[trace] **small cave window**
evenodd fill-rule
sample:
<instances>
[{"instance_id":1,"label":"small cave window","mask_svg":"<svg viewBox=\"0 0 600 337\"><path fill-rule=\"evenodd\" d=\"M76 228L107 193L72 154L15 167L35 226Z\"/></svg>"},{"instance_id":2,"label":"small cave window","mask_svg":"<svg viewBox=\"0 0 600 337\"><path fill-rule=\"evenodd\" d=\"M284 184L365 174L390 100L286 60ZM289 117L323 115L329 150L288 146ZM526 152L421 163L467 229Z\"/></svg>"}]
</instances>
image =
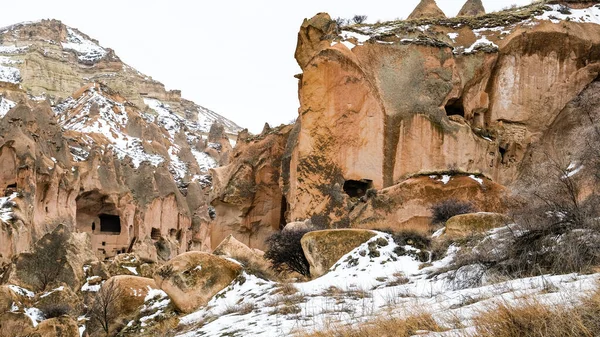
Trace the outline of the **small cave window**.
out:
<instances>
[{"instance_id":1,"label":"small cave window","mask_svg":"<svg viewBox=\"0 0 600 337\"><path fill-rule=\"evenodd\" d=\"M446 113L447 116L458 115L463 117L464 119L465 115L464 108L462 102L463 101L458 99L449 100L445 107Z\"/></svg>"},{"instance_id":2,"label":"small cave window","mask_svg":"<svg viewBox=\"0 0 600 337\"><path fill-rule=\"evenodd\" d=\"M95 231L96 226L95 222L92 222L92 227L91 225L92 231Z\"/></svg>"},{"instance_id":3,"label":"small cave window","mask_svg":"<svg viewBox=\"0 0 600 337\"><path fill-rule=\"evenodd\" d=\"M101 214L99 215L100 221L100 231L103 232L115 233L120 234L121 230L121 225L119 216L106 214Z\"/></svg>"},{"instance_id":4,"label":"small cave window","mask_svg":"<svg viewBox=\"0 0 600 337\"><path fill-rule=\"evenodd\" d=\"M507 150L506 148L500 147L499 148L499 153L501 157L501 163L504 163L505 153L506 155Z\"/></svg>"},{"instance_id":5,"label":"small cave window","mask_svg":"<svg viewBox=\"0 0 600 337\"><path fill-rule=\"evenodd\" d=\"M346 180L343 186L343 189L346 194L351 197L357 197L359 198L365 195L368 189L372 188L372 180L364 179L359 180Z\"/></svg>"},{"instance_id":6,"label":"small cave window","mask_svg":"<svg viewBox=\"0 0 600 337\"><path fill-rule=\"evenodd\" d=\"M152 228L151 231L151 239L155 240L159 240L161 238L161 234L159 229L157 228Z\"/></svg>"}]
</instances>

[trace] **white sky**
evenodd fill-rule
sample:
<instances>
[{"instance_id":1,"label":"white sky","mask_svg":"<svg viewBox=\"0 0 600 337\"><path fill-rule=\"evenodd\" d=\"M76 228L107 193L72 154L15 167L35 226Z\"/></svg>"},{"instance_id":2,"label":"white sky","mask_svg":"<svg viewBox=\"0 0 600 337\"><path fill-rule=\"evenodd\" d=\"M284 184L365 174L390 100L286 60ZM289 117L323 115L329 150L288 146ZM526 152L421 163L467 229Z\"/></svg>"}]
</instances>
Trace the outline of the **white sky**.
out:
<instances>
[{"instance_id":1,"label":"white sky","mask_svg":"<svg viewBox=\"0 0 600 337\"><path fill-rule=\"evenodd\" d=\"M168 89L182 89L182 96L210 109L255 132L260 132L265 121L273 126L289 122L295 118L298 110L297 81L293 76L301 71L294 59L297 33L304 18L309 18L319 12L327 12L333 17L351 17L356 14L366 14L369 22L407 17L420 0L307 0L301 1L253 0L208 1L204 0L106 0L93 2L70 0L18 0L4 2L0 14L0 27L19 22L51 18L58 19L98 40L102 46L112 48L123 61L166 85ZM499 10L512 4L525 5L531 0L483 0L487 11ZM466 0L437 0L438 5L449 16L455 16Z\"/></svg>"}]
</instances>

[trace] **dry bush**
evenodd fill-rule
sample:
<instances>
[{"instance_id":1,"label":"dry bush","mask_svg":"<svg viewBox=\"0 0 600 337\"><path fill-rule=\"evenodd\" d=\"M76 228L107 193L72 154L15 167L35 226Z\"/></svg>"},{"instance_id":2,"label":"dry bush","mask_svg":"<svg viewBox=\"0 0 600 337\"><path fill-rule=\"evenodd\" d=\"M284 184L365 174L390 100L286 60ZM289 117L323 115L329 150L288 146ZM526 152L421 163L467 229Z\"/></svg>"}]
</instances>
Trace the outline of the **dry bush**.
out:
<instances>
[{"instance_id":1,"label":"dry bush","mask_svg":"<svg viewBox=\"0 0 600 337\"><path fill-rule=\"evenodd\" d=\"M406 337L414 335L420 330L439 332L444 330L436 322L430 314L423 313L405 318L383 318L361 324L357 327L337 327L330 330L297 335L301 337L371 337L375 336L382 337Z\"/></svg>"},{"instance_id":2,"label":"dry bush","mask_svg":"<svg viewBox=\"0 0 600 337\"><path fill-rule=\"evenodd\" d=\"M476 212L477 211L473 204L455 199L447 199L431 206L430 210L432 211L432 224L444 224L447 220L456 215Z\"/></svg>"},{"instance_id":3,"label":"dry bush","mask_svg":"<svg viewBox=\"0 0 600 337\"><path fill-rule=\"evenodd\" d=\"M266 241L268 247L264 257L272 262L274 269L279 272L285 271L288 268L305 276L310 276L310 267L302 249L301 242L301 238L311 230L297 230L295 231L288 231L275 233L269 237Z\"/></svg>"},{"instance_id":4,"label":"dry bush","mask_svg":"<svg viewBox=\"0 0 600 337\"><path fill-rule=\"evenodd\" d=\"M473 336L484 337L515 337L526 336L557 337L596 336L600 328L600 291L597 291L590 296L584 299L581 304L572 307L568 306L555 306L545 305L535 300L528 300L522 305L516 305L504 303L499 304L482 313L473 320L476 332Z\"/></svg>"}]
</instances>

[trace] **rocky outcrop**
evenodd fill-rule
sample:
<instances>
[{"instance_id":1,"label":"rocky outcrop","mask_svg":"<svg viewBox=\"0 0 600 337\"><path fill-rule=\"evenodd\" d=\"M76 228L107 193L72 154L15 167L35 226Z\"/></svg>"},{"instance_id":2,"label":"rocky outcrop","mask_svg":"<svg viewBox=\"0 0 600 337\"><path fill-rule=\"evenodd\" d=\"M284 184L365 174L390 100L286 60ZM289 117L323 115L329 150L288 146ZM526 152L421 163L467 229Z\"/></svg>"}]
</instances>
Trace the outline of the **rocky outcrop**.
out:
<instances>
[{"instance_id":1,"label":"rocky outcrop","mask_svg":"<svg viewBox=\"0 0 600 337\"><path fill-rule=\"evenodd\" d=\"M533 151L562 109L598 76L600 68L600 54L597 49L600 25L574 22L575 18L557 23L547 19L556 9L538 3L522 9L473 17L425 19L417 31L397 22L379 24L376 29L368 25L354 26L335 34L318 34L326 31L323 13L302 25L296 56L303 73L298 76L300 104L297 133L290 139L284 161L282 186L290 211L286 220L290 222L312 218L313 224L334 227L361 226L374 220L354 213L365 210L364 203L370 195L384 191L401 190L409 186L411 177L433 174L440 177L457 173L479 177L490 192L482 188L475 200L490 198L496 201L484 211L503 211L499 202L505 189L518 184L525 161L542 160ZM394 205L404 205L403 215L389 217L382 214L375 217L392 220L391 227L410 218L428 217L427 206L418 206L411 196L402 192L390 197ZM476 181L466 185L480 188ZM391 208L386 214L396 214Z\"/></svg>"},{"instance_id":2,"label":"rocky outcrop","mask_svg":"<svg viewBox=\"0 0 600 337\"><path fill-rule=\"evenodd\" d=\"M68 285L71 289L78 289L85 278L83 266L90 263L97 261L97 257L92 253L89 237L86 233L72 233L65 225L58 225L53 232L45 235L35 244L31 252L22 253L17 256L9 273L5 276L10 283L22 286L26 288L41 291L54 288L64 284Z\"/></svg>"},{"instance_id":3,"label":"rocky outcrop","mask_svg":"<svg viewBox=\"0 0 600 337\"><path fill-rule=\"evenodd\" d=\"M0 286L0 312L5 312L10 311L13 305L13 303L19 302L17 294L7 285L4 285Z\"/></svg>"},{"instance_id":4,"label":"rocky outcrop","mask_svg":"<svg viewBox=\"0 0 600 337\"><path fill-rule=\"evenodd\" d=\"M1 201L0 262L6 263L14 256L28 249L44 235L61 223L71 230L90 233L93 252L101 259L110 258L121 253L136 251L142 256L151 260L165 260L189 249L199 249L194 240L201 236L199 218L208 218L208 189L210 185L209 169L228 161L232 141L241 128L221 116L181 97L181 91L166 91L164 86L123 63L112 50L103 47L90 37L55 20L43 20L39 22L13 25L0 31L0 116L0 186L4 197ZM218 132L209 132L213 123L219 123Z\"/></svg>"},{"instance_id":5,"label":"rocky outcrop","mask_svg":"<svg viewBox=\"0 0 600 337\"><path fill-rule=\"evenodd\" d=\"M177 309L185 313L189 313L208 303L213 296L226 287L236 278L241 271L241 266L238 264L211 254L200 252L187 252L172 259L160 268L154 275L154 279L158 287L168 294L173 303Z\"/></svg>"},{"instance_id":6,"label":"rocky outcrop","mask_svg":"<svg viewBox=\"0 0 600 337\"><path fill-rule=\"evenodd\" d=\"M230 235L249 247L264 250L265 246L265 239L285 225L288 206L279 183L283 156L286 149L286 143L289 135L292 131L293 126L282 126L277 128L266 128L260 135L239 140L232 155L231 164L211 170L213 182L213 186L210 196L212 200L211 204L214 208L215 216L209 223L201 222L205 228L201 232L208 232L214 248Z\"/></svg>"},{"instance_id":7,"label":"rocky outcrop","mask_svg":"<svg viewBox=\"0 0 600 337\"><path fill-rule=\"evenodd\" d=\"M476 209L487 212L504 212L508 210L504 200L507 196L507 189L485 177L472 175L463 175L429 174L431 175L413 177L393 186L381 190L352 204L349 219L353 227L386 230L400 231L409 230L429 234L431 227L431 207L448 199L454 199L472 203Z\"/></svg>"},{"instance_id":8,"label":"rocky outcrop","mask_svg":"<svg viewBox=\"0 0 600 337\"><path fill-rule=\"evenodd\" d=\"M153 289L158 289L157 285L153 279L135 276L122 275L112 277L103 284L101 288L106 288L111 289L119 294L118 298L115 299L114 308L116 312L115 316L121 319L130 317L137 312L144 303L145 298L149 291Z\"/></svg>"},{"instance_id":9,"label":"rocky outcrop","mask_svg":"<svg viewBox=\"0 0 600 337\"><path fill-rule=\"evenodd\" d=\"M408 17L408 20L428 18L444 18L446 17L442 10L438 6L435 0L422 0Z\"/></svg>"},{"instance_id":10,"label":"rocky outcrop","mask_svg":"<svg viewBox=\"0 0 600 337\"><path fill-rule=\"evenodd\" d=\"M60 316L62 317L53 318L42 321L33 331L32 334L33 336L62 337L76 337L80 336L79 329L76 321L72 318L68 316Z\"/></svg>"},{"instance_id":11,"label":"rocky outcrop","mask_svg":"<svg viewBox=\"0 0 600 337\"><path fill-rule=\"evenodd\" d=\"M33 325L32 321L28 316L23 313L11 312L0 313L0 326L3 335L7 336L20 337L24 337L29 336L33 329Z\"/></svg>"},{"instance_id":12,"label":"rocky outcrop","mask_svg":"<svg viewBox=\"0 0 600 337\"><path fill-rule=\"evenodd\" d=\"M342 257L360 245L376 235L376 233L369 230L347 229L341 229L339 230L325 230L309 232L302 237L301 241L303 252L309 263L310 267L310 274L313 279L323 275Z\"/></svg>"},{"instance_id":13,"label":"rocky outcrop","mask_svg":"<svg viewBox=\"0 0 600 337\"><path fill-rule=\"evenodd\" d=\"M485 9L481 0L467 0L467 1L463 6L460 11L459 10L458 16L477 16L485 14Z\"/></svg>"},{"instance_id":14,"label":"rocky outcrop","mask_svg":"<svg viewBox=\"0 0 600 337\"><path fill-rule=\"evenodd\" d=\"M479 212L480 213L473 213L457 215L450 218L446 223L446 227L444 233L446 236L453 237L466 237L475 233L482 233L494 228L502 227L510 223L510 218L503 214Z\"/></svg>"},{"instance_id":15,"label":"rocky outcrop","mask_svg":"<svg viewBox=\"0 0 600 337\"><path fill-rule=\"evenodd\" d=\"M34 303L34 307L39 309L45 313L56 311L57 307L64 314L73 317L78 317L83 311L83 304L76 294L67 286L61 286L40 295L36 302Z\"/></svg>"}]
</instances>

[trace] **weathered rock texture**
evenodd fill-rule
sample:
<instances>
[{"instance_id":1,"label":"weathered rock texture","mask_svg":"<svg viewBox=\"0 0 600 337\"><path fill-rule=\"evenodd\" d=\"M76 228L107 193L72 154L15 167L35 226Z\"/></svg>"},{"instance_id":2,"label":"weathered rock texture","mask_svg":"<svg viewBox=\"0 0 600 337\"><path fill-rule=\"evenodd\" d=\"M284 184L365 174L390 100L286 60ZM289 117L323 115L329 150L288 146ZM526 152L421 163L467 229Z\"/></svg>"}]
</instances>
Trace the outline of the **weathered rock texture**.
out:
<instances>
[{"instance_id":1,"label":"weathered rock texture","mask_svg":"<svg viewBox=\"0 0 600 337\"><path fill-rule=\"evenodd\" d=\"M213 187L211 193L212 205L215 211L215 219L207 223L202 221L201 237L205 237L208 231L212 244L214 248L230 234L249 247L264 250L265 246L265 239L285 225L288 206L279 183L283 155L286 149L286 143L292 130L292 126L284 126L277 128L266 128L259 136L244 138L240 138L232 155L231 164L211 170L213 182Z\"/></svg>"},{"instance_id":2,"label":"weathered rock texture","mask_svg":"<svg viewBox=\"0 0 600 337\"><path fill-rule=\"evenodd\" d=\"M182 98L180 91L166 91L164 86L123 63L112 50L101 47L97 42L84 34L57 21L43 20L36 23L18 24L0 30L0 169L0 187L2 195L0 242L0 262L7 262L14 256L26 250L61 223L70 229L90 233L93 252L101 259L136 250L144 258L165 260L187 250L201 248L200 219L208 219L209 169L228 162L231 146L228 141L241 129L232 122L211 111ZM212 124L221 124L210 132Z\"/></svg>"},{"instance_id":3,"label":"weathered rock texture","mask_svg":"<svg viewBox=\"0 0 600 337\"><path fill-rule=\"evenodd\" d=\"M160 268L154 275L157 286L167 293L177 309L185 313L189 313L208 303L213 296L226 287L236 278L241 271L240 265L223 258L210 254L202 252L187 252L172 259Z\"/></svg>"},{"instance_id":4,"label":"weathered rock texture","mask_svg":"<svg viewBox=\"0 0 600 337\"><path fill-rule=\"evenodd\" d=\"M337 230L325 230L309 232L302 237L301 241L303 252L309 263L310 267L310 274L312 278L316 278L325 274L340 258L371 238L375 236L375 232L367 230L353 229L341 229Z\"/></svg>"},{"instance_id":5,"label":"weathered rock texture","mask_svg":"<svg viewBox=\"0 0 600 337\"><path fill-rule=\"evenodd\" d=\"M480 213L474 213L457 215L449 219L446 223L445 235L452 237L464 237L476 233L482 233L491 229L504 226L510 223L510 219L505 215L496 213L486 213L482 212Z\"/></svg>"},{"instance_id":6,"label":"weathered rock texture","mask_svg":"<svg viewBox=\"0 0 600 337\"><path fill-rule=\"evenodd\" d=\"M481 0L467 0L467 1L463 6L460 11L459 10L458 16L477 16L485 14L485 9Z\"/></svg>"},{"instance_id":7,"label":"weathered rock texture","mask_svg":"<svg viewBox=\"0 0 600 337\"><path fill-rule=\"evenodd\" d=\"M303 71L299 78L300 106L296 132L291 134L283 160L282 189L289 205L288 222L312 218L314 224L321 222L334 227L359 226L384 219L394 226L410 218L426 220L430 203L456 194L482 204L482 211L504 211L501 201L505 186L511 188L518 183L526 162L540 163L535 148L545 140L552 123L570 101L574 100L598 75L600 68L600 25L567 21L557 23L541 19L543 12L554 9L536 4L520 10L449 19L423 19L417 31L408 23L351 26L337 33L326 13L305 21L300 29L296 58ZM408 192L412 177L427 180L429 175L457 177L448 184L429 182L432 190L424 190L415 197ZM382 203L373 219L362 204L372 202L375 189L378 195L389 196L392 205L401 207L402 211L386 210ZM482 180L481 184L473 179L469 182L469 175ZM452 186L462 180L466 186Z\"/></svg>"},{"instance_id":8,"label":"weathered rock texture","mask_svg":"<svg viewBox=\"0 0 600 337\"><path fill-rule=\"evenodd\" d=\"M431 18L444 18L446 17L442 10L438 6L435 0L421 0L421 1L410 15L409 14L408 20L416 19Z\"/></svg>"}]
</instances>

